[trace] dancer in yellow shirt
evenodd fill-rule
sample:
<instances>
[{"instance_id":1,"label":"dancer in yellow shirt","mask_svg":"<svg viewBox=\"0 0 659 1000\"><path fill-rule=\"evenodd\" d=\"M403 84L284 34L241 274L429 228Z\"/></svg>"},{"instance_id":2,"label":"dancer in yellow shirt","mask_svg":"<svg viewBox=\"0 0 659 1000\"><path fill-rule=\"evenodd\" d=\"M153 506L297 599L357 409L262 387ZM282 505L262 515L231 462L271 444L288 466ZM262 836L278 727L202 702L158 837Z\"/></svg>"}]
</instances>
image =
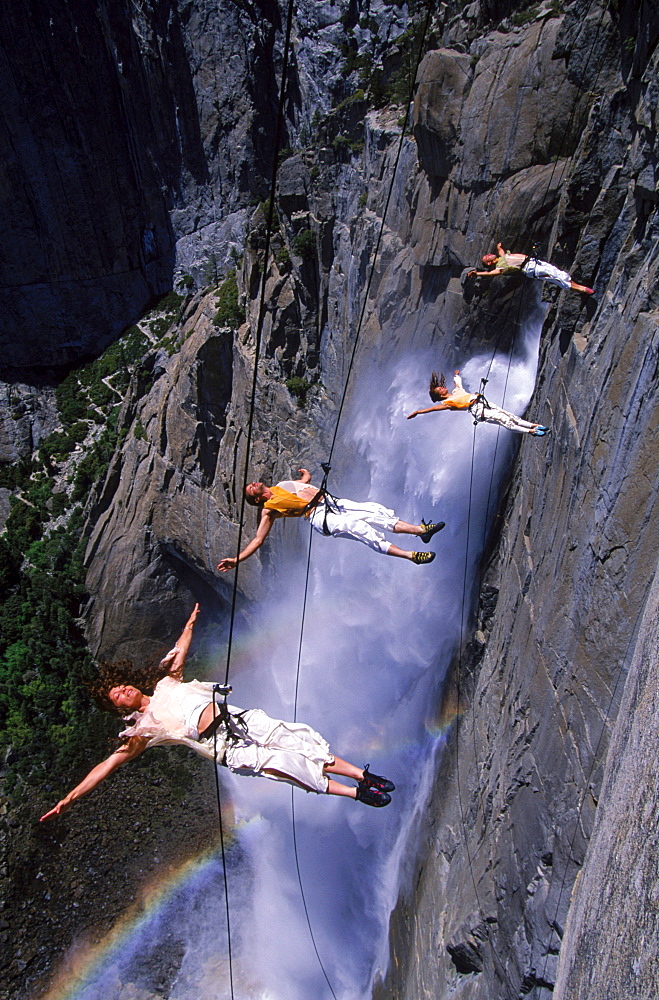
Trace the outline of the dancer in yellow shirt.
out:
<instances>
[{"instance_id":1,"label":"dancer in yellow shirt","mask_svg":"<svg viewBox=\"0 0 659 1000\"><path fill-rule=\"evenodd\" d=\"M468 410L477 422L483 421L497 424L510 430L544 437L550 429L537 423L533 423L491 404L481 393L470 393L465 390L458 369L454 375L455 389L450 393L446 387L444 373L439 376L433 371L430 383L430 395L432 400L440 400L437 404L428 408L416 410L408 414L407 419L411 419L420 414L443 410Z\"/></svg>"},{"instance_id":2,"label":"dancer in yellow shirt","mask_svg":"<svg viewBox=\"0 0 659 1000\"><path fill-rule=\"evenodd\" d=\"M310 483L311 476L307 469L299 469L299 480L281 482L271 488L260 482L249 483L245 491L247 502L263 509L256 535L236 557L226 557L220 561L217 568L221 572L226 572L253 554L263 543L276 519L282 517L307 517L314 529L324 534L361 541L380 553L407 559L419 565L432 562L436 553L403 550L385 538L383 530L417 536L427 545L433 535L444 527L444 522L413 525L400 520L393 511L375 502L358 502L334 497L321 491Z\"/></svg>"}]
</instances>

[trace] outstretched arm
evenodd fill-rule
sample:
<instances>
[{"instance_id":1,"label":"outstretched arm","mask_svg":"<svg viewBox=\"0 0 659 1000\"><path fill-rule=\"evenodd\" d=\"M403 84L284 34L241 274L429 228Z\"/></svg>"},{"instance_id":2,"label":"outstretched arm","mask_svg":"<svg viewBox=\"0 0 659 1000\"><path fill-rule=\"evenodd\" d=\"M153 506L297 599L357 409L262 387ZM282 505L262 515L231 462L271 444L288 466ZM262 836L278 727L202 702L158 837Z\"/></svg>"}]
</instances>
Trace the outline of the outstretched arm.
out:
<instances>
[{"instance_id":1,"label":"outstretched arm","mask_svg":"<svg viewBox=\"0 0 659 1000\"><path fill-rule=\"evenodd\" d=\"M122 747L92 769L85 778L49 811L40 818L41 822L55 818L68 810L74 802L95 788L107 777L119 767L138 756L146 747L148 739L139 737L133 737Z\"/></svg>"},{"instance_id":2,"label":"outstretched arm","mask_svg":"<svg viewBox=\"0 0 659 1000\"><path fill-rule=\"evenodd\" d=\"M503 272L501 268L494 268L494 269L483 271L473 270L469 272L469 276L493 276L502 274Z\"/></svg>"},{"instance_id":3,"label":"outstretched arm","mask_svg":"<svg viewBox=\"0 0 659 1000\"><path fill-rule=\"evenodd\" d=\"M197 602L176 644L176 652L169 668L169 674L177 680L182 680L184 666L192 639L193 626L199 611L199 605Z\"/></svg>"},{"instance_id":4,"label":"outstretched arm","mask_svg":"<svg viewBox=\"0 0 659 1000\"><path fill-rule=\"evenodd\" d=\"M227 557L223 559L218 563L217 568L220 572L226 572L236 566L238 562L242 562L250 556L260 548L271 529L275 517L275 513L267 510L263 510L257 532L255 536L236 557Z\"/></svg>"},{"instance_id":5,"label":"outstretched arm","mask_svg":"<svg viewBox=\"0 0 659 1000\"><path fill-rule=\"evenodd\" d=\"M464 392L465 391L459 371L457 369L454 373L454 383L456 387L460 390Z\"/></svg>"},{"instance_id":6,"label":"outstretched arm","mask_svg":"<svg viewBox=\"0 0 659 1000\"><path fill-rule=\"evenodd\" d=\"M418 415L441 410L450 409L445 403L440 403L435 405L428 408L420 409L416 410L409 414L408 413L407 419L412 419Z\"/></svg>"},{"instance_id":7,"label":"outstretched arm","mask_svg":"<svg viewBox=\"0 0 659 1000\"><path fill-rule=\"evenodd\" d=\"M503 256L507 253L512 252L510 251L506 251L502 244L499 241L497 244L497 249L499 256Z\"/></svg>"}]
</instances>

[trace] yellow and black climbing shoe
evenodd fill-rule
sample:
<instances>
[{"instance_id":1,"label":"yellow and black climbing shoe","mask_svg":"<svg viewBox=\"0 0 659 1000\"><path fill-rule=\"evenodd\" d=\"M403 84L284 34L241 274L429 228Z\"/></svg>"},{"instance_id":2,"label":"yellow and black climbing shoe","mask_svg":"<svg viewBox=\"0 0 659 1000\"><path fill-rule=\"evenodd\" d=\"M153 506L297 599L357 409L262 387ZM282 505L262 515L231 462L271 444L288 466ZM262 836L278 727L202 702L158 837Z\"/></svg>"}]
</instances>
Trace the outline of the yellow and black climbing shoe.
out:
<instances>
[{"instance_id":1,"label":"yellow and black climbing shoe","mask_svg":"<svg viewBox=\"0 0 659 1000\"><path fill-rule=\"evenodd\" d=\"M419 536L424 544L428 544L433 536L435 534L445 527L445 522L442 521L434 523L428 523L423 520L421 522L421 526L424 530L423 534Z\"/></svg>"},{"instance_id":2,"label":"yellow and black climbing shoe","mask_svg":"<svg viewBox=\"0 0 659 1000\"><path fill-rule=\"evenodd\" d=\"M412 555L412 560L415 564L419 565L428 564L432 562L435 558L436 553L432 552L418 552L414 551Z\"/></svg>"}]
</instances>

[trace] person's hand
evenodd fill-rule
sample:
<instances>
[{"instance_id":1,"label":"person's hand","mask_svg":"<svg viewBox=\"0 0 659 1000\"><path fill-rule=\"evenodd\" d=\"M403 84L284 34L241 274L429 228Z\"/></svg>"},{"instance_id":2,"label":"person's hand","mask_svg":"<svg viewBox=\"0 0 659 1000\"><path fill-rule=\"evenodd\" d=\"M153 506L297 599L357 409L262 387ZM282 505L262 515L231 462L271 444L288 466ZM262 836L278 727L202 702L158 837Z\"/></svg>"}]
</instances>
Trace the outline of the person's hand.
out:
<instances>
[{"instance_id":1,"label":"person's hand","mask_svg":"<svg viewBox=\"0 0 659 1000\"><path fill-rule=\"evenodd\" d=\"M456 371L455 369L454 375L458 376L460 374L460 370L458 368Z\"/></svg>"},{"instance_id":2,"label":"person's hand","mask_svg":"<svg viewBox=\"0 0 659 1000\"><path fill-rule=\"evenodd\" d=\"M70 808L73 803L67 799L61 799L54 808L50 810L41 817L40 818L40 822L48 821L59 816Z\"/></svg>"},{"instance_id":3,"label":"person's hand","mask_svg":"<svg viewBox=\"0 0 659 1000\"><path fill-rule=\"evenodd\" d=\"M419 411L413 411L412 413L408 414L406 419L411 419L417 416L418 412Z\"/></svg>"},{"instance_id":4,"label":"person's hand","mask_svg":"<svg viewBox=\"0 0 659 1000\"><path fill-rule=\"evenodd\" d=\"M469 271L467 275L468 277L472 277L477 275L477 273L476 269L473 269Z\"/></svg>"},{"instance_id":5,"label":"person's hand","mask_svg":"<svg viewBox=\"0 0 659 1000\"><path fill-rule=\"evenodd\" d=\"M219 562L217 566L218 571L223 573L235 568L238 560L234 557L226 557Z\"/></svg>"},{"instance_id":6,"label":"person's hand","mask_svg":"<svg viewBox=\"0 0 659 1000\"><path fill-rule=\"evenodd\" d=\"M299 468L301 469L298 469L298 474L301 478L303 476L307 476L311 477L310 473L307 469L303 468Z\"/></svg>"},{"instance_id":7,"label":"person's hand","mask_svg":"<svg viewBox=\"0 0 659 1000\"><path fill-rule=\"evenodd\" d=\"M196 603L185 627L189 627L193 626L195 622L200 609L199 603Z\"/></svg>"}]
</instances>

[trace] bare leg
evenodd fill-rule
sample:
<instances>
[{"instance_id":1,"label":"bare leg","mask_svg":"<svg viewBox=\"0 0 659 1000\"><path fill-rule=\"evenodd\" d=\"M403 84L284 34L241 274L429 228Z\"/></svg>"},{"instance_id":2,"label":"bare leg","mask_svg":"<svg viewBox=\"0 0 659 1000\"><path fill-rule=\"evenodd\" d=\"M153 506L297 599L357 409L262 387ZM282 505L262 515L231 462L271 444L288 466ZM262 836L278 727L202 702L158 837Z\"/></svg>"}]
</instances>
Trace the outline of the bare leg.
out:
<instances>
[{"instance_id":1,"label":"bare leg","mask_svg":"<svg viewBox=\"0 0 659 1000\"><path fill-rule=\"evenodd\" d=\"M349 797L355 800L357 788L356 786L348 786L332 779L328 779L328 785L327 794ZM269 774L284 779L298 787L306 791L315 791L317 790L308 788L288 775L274 769L266 768L262 773Z\"/></svg>"},{"instance_id":2,"label":"bare leg","mask_svg":"<svg viewBox=\"0 0 659 1000\"><path fill-rule=\"evenodd\" d=\"M357 786L348 786L330 778L328 781L328 785L327 794L348 797L354 800L356 798Z\"/></svg>"},{"instance_id":3,"label":"bare leg","mask_svg":"<svg viewBox=\"0 0 659 1000\"><path fill-rule=\"evenodd\" d=\"M570 284L571 289L582 293L589 294L595 294L593 289L583 285L581 285L572 280Z\"/></svg>"},{"instance_id":4,"label":"bare leg","mask_svg":"<svg viewBox=\"0 0 659 1000\"><path fill-rule=\"evenodd\" d=\"M393 528L393 533L399 533L410 534L416 536L421 536L426 529L420 525L413 525L398 519ZM412 560L414 553L411 551L404 550L392 543L387 553L391 556Z\"/></svg>"},{"instance_id":5,"label":"bare leg","mask_svg":"<svg viewBox=\"0 0 659 1000\"><path fill-rule=\"evenodd\" d=\"M386 554L392 556L404 558L412 561L414 553L410 551L403 550L394 544L392 542Z\"/></svg>"},{"instance_id":6,"label":"bare leg","mask_svg":"<svg viewBox=\"0 0 659 1000\"><path fill-rule=\"evenodd\" d=\"M351 778L358 782L362 779L364 774L363 770L336 756L333 762L325 765L324 770L327 773L334 773ZM349 786L330 778L329 779L327 794L348 797L355 799L357 790L356 786Z\"/></svg>"},{"instance_id":7,"label":"bare leg","mask_svg":"<svg viewBox=\"0 0 659 1000\"><path fill-rule=\"evenodd\" d=\"M357 781L361 780L364 774L363 770L336 756L333 762L325 765L324 770L329 773L334 773L352 778Z\"/></svg>"},{"instance_id":8,"label":"bare leg","mask_svg":"<svg viewBox=\"0 0 659 1000\"><path fill-rule=\"evenodd\" d=\"M401 520L398 520L393 528L393 533L402 533L420 536L427 530L424 526L418 525L412 525Z\"/></svg>"}]
</instances>

